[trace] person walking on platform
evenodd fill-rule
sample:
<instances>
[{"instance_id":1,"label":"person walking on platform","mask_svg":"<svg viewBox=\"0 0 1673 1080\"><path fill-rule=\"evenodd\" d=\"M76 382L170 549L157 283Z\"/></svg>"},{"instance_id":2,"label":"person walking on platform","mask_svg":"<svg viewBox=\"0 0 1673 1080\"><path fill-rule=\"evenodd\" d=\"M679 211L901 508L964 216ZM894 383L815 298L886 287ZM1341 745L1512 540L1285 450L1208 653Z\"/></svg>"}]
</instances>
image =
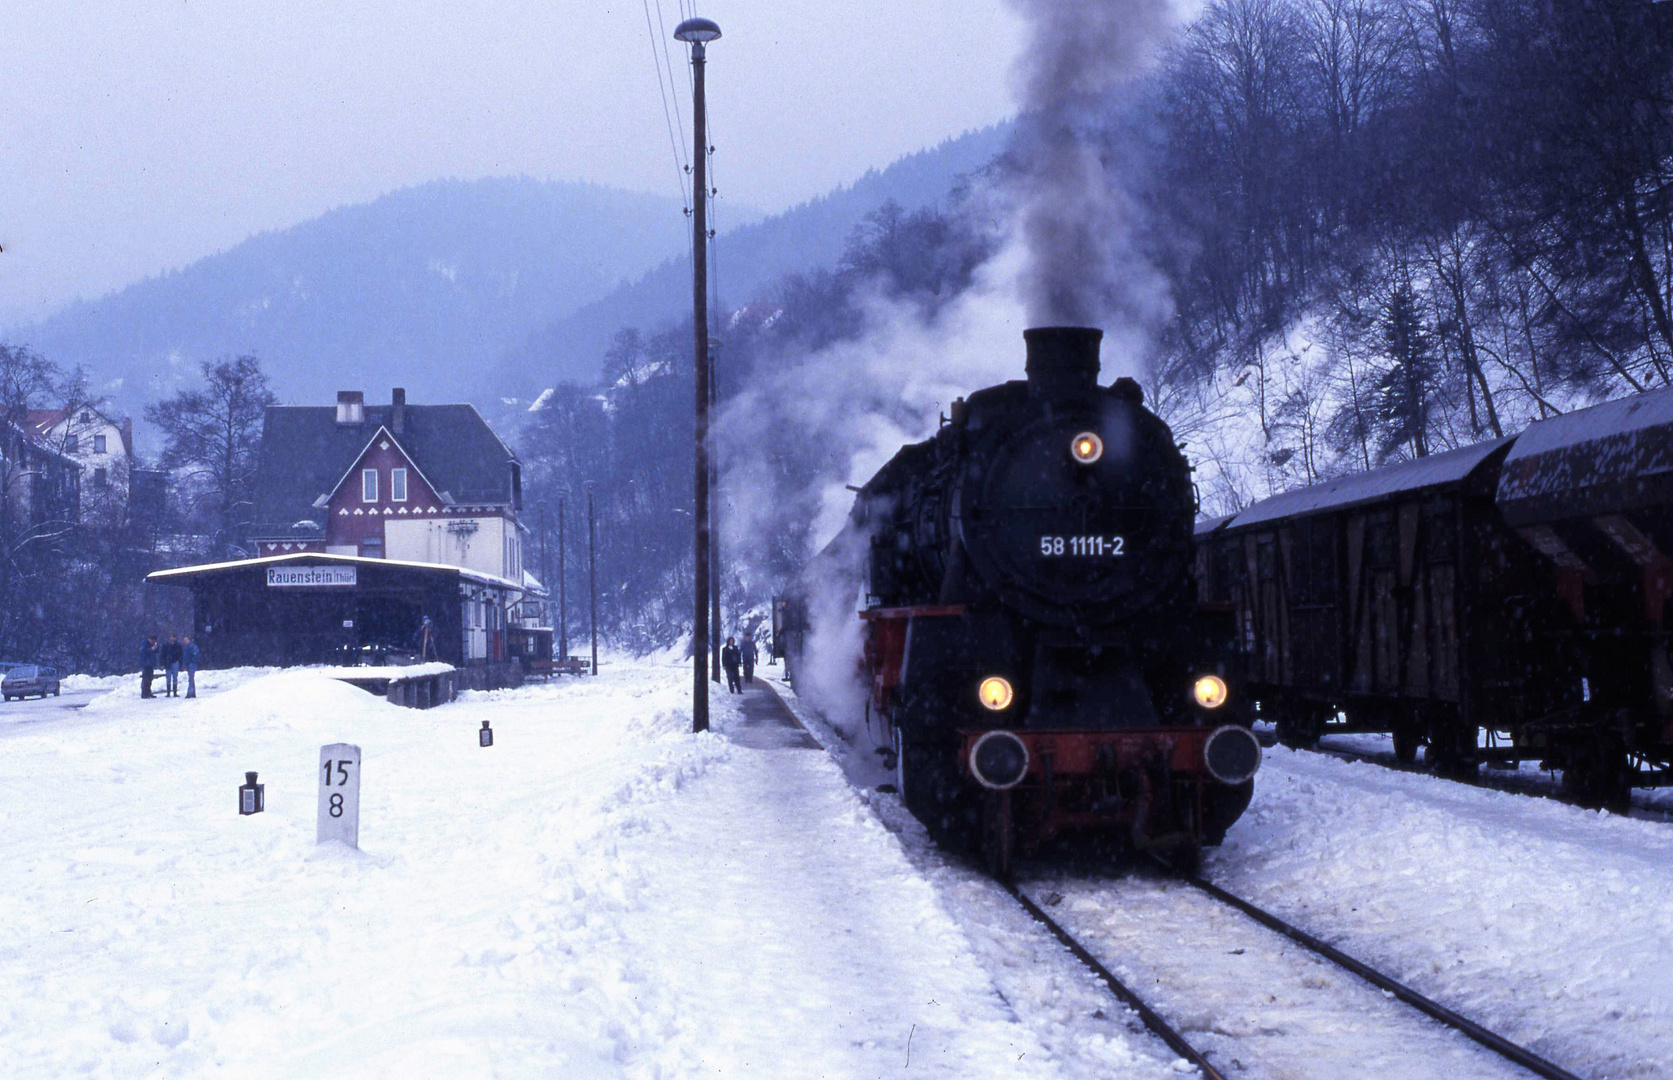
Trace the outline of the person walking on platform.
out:
<instances>
[{"instance_id":1,"label":"person walking on platform","mask_svg":"<svg viewBox=\"0 0 1673 1080\"><path fill-rule=\"evenodd\" d=\"M745 683L753 683L753 671L758 658L758 653L756 644L752 634L747 634L741 646L742 676Z\"/></svg>"},{"instance_id":2,"label":"person walking on platform","mask_svg":"<svg viewBox=\"0 0 1673 1080\"><path fill-rule=\"evenodd\" d=\"M721 650L721 662L726 673L729 691L733 693L742 693L739 675L740 653L734 638L728 636L725 647Z\"/></svg>"},{"instance_id":3,"label":"person walking on platform","mask_svg":"<svg viewBox=\"0 0 1673 1080\"><path fill-rule=\"evenodd\" d=\"M195 698L195 674L199 664L201 654L199 647L189 635L183 638L182 651L182 659L187 675L187 690L184 696L188 698Z\"/></svg>"},{"instance_id":4,"label":"person walking on platform","mask_svg":"<svg viewBox=\"0 0 1673 1080\"><path fill-rule=\"evenodd\" d=\"M141 698L155 698L151 687L160 655L156 635L149 635L142 644L139 654L139 661L141 669Z\"/></svg>"},{"instance_id":5,"label":"person walking on platform","mask_svg":"<svg viewBox=\"0 0 1673 1080\"><path fill-rule=\"evenodd\" d=\"M171 697L178 697L178 677L183 655L183 649L176 634L171 633L166 644L161 648L160 659L165 671L165 695Z\"/></svg>"}]
</instances>

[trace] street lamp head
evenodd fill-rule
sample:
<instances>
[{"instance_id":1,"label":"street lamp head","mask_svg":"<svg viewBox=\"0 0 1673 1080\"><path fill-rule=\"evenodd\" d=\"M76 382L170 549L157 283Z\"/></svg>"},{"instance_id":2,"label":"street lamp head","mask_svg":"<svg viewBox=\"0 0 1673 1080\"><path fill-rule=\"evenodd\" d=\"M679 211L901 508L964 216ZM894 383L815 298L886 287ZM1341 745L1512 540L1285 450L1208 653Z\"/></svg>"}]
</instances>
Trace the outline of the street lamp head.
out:
<instances>
[{"instance_id":1,"label":"street lamp head","mask_svg":"<svg viewBox=\"0 0 1673 1080\"><path fill-rule=\"evenodd\" d=\"M701 17L685 20L679 24L674 33L675 38L683 42L702 44L722 37L720 29L714 21Z\"/></svg>"}]
</instances>

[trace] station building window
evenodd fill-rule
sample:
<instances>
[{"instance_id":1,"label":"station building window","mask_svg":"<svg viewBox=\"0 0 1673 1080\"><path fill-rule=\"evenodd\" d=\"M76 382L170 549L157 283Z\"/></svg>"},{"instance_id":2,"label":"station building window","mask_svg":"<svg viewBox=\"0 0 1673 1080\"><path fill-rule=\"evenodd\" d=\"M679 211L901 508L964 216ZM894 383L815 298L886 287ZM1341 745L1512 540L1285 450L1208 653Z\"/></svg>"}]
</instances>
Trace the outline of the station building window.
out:
<instances>
[{"instance_id":1,"label":"station building window","mask_svg":"<svg viewBox=\"0 0 1673 1080\"><path fill-rule=\"evenodd\" d=\"M391 473L391 500L397 502L407 502L407 470L403 468L394 468Z\"/></svg>"},{"instance_id":2,"label":"station building window","mask_svg":"<svg viewBox=\"0 0 1673 1080\"><path fill-rule=\"evenodd\" d=\"M374 469L364 469L362 475L362 486L363 490L362 497L363 502L376 502L378 498L378 471Z\"/></svg>"},{"instance_id":3,"label":"station building window","mask_svg":"<svg viewBox=\"0 0 1673 1080\"><path fill-rule=\"evenodd\" d=\"M102 454L107 453L107 436L101 434L93 436L94 450L95 453Z\"/></svg>"}]
</instances>

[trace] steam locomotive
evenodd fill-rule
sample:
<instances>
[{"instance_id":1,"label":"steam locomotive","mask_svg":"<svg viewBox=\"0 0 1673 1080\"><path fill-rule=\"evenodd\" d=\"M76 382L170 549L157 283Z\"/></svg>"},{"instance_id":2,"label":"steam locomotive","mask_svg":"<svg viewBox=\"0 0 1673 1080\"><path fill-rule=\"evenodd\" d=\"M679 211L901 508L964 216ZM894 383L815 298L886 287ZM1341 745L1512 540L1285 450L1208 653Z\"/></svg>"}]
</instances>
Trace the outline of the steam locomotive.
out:
<instances>
[{"instance_id":1,"label":"steam locomotive","mask_svg":"<svg viewBox=\"0 0 1673 1080\"><path fill-rule=\"evenodd\" d=\"M1188 465L1165 423L1143 405L1141 388L1129 377L1098 386L1100 329L1049 326L1025 331L1027 379L992 386L955 401L936 436L903 449L859 490L849 521L804 580L830 582L827 564L858 548L865 564L864 662L873 710L905 804L944 846L980 852L994 873L1008 874L1014 856L1070 833L1191 864L1203 844L1216 844L1249 803L1261 755L1228 671L1234 623L1195 606L1193 521L1197 504Z\"/></svg>"}]
</instances>

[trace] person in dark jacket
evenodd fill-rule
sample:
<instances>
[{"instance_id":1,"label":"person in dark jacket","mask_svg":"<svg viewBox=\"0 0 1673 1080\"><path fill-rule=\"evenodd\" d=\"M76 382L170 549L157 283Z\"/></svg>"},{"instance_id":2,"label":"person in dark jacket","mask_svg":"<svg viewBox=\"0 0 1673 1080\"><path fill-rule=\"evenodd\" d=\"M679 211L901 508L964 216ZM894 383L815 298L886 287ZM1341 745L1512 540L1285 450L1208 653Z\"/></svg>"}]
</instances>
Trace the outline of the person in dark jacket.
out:
<instances>
[{"instance_id":1,"label":"person in dark jacket","mask_svg":"<svg viewBox=\"0 0 1673 1080\"><path fill-rule=\"evenodd\" d=\"M189 635L183 638L182 651L182 661L186 671L188 681L185 698L195 698L195 674L199 664L201 654L199 647Z\"/></svg>"},{"instance_id":2,"label":"person in dark jacket","mask_svg":"<svg viewBox=\"0 0 1673 1080\"><path fill-rule=\"evenodd\" d=\"M721 652L721 662L727 676L728 686L729 691L733 693L742 693L739 675L740 653L734 638L728 637L727 641Z\"/></svg>"},{"instance_id":3,"label":"person in dark jacket","mask_svg":"<svg viewBox=\"0 0 1673 1080\"><path fill-rule=\"evenodd\" d=\"M156 635L149 635L140 648L139 661L141 669L141 698L154 698L152 684L159 657L159 652Z\"/></svg>"},{"instance_id":4,"label":"person in dark jacket","mask_svg":"<svg viewBox=\"0 0 1673 1080\"><path fill-rule=\"evenodd\" d=\"M743 681L747 683L753 682L753 671L758 658L758 653L756 644L752 634L746 636L741 646L741 654Z\"/></svg>"},{"instance_id":5,"label":"person in dark jacket","mask_svg":"<svg viewBox=\"0 0 1673 1080\"><path fill-rule=\"evenodd\" d=\"M165 695L172 697L178 696L178 677L183 655L183 649L176 634L171 633L160 651L160 660L165 670Z\"/></svg>"}]
</instances>

